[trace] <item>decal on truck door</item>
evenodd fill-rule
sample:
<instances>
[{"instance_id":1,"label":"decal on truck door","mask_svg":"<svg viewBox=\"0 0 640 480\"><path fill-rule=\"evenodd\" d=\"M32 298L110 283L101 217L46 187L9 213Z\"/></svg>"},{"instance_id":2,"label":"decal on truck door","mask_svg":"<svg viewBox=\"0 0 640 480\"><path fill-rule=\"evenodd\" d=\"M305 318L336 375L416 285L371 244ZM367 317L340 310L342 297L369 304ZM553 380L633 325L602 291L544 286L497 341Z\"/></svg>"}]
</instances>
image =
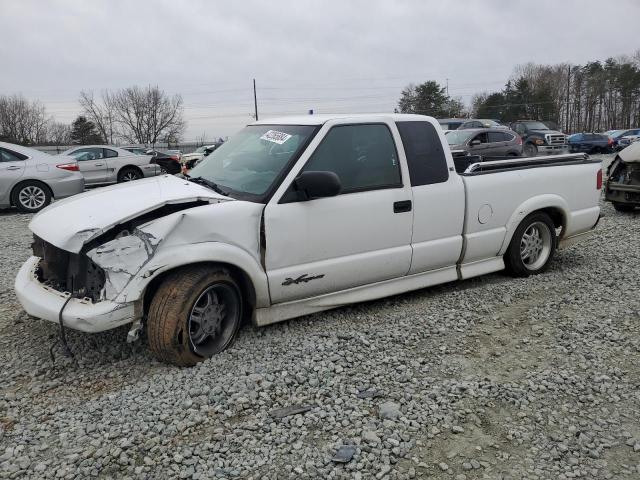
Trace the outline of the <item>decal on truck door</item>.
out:
<instances>
[{"instance_id":1,"label":"decal on truck door","mask_svg":"<svg viewBox=\"0 0 640 480\"><path fill-rule=\"evenodd\" d=\"M289 286L295 284L306 283L313 280L320 279L324 277L324 274L313 276L308 276L308 274L303 274L295 279L287 277L283 283L281 284L284 286Z\"/></svg>"}]
</instances>

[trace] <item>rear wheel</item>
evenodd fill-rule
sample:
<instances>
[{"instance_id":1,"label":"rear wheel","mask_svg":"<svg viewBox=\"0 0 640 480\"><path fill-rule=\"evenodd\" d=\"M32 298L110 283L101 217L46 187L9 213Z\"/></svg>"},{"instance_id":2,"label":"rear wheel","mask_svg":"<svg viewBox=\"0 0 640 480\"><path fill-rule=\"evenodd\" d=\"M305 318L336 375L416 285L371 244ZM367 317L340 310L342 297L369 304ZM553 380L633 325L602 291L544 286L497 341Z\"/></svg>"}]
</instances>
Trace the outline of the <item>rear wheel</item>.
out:
<instances>
[{"instance_id":1,"label":"rear wheel","mask_svg":"<svg viewBox=\"0 0 640 480\"><path fill-rule=\"evenodd\" d=\"M134 168L124 168L119 172L118 177L118 183L125 182L133 181L142 178L142 173L138 170Z\"/></svg>"},{"instance_id":2,"label":"rear wheel","mask_svg":"<svg viewBox=\"0 0 640 480\"><path fill-rule=\"evenodd\" d=\"M41 210L50 204L52 195L49 189L42 183L35 181L27 181L18 185L14 190L12 196L12 202L21 212L28 213L35 213Z\"/></svg>"},{"instance_id":3,"label":"rear wheel","mask_svg":"<svg viewBox=\"0 0 640 480\"><path fill-rule=\"evenodd\" d=\"M613 202L613 205L616 211L628 213L634 211L636 205L632 204L626 204L617 202Z\"/></svg>"},{"instance_id":4,"label":"rear wheel","mask_svg":"<svg viewBox=\"0 0 640 480\"><path fill-rule=\"evenodd\" d=\"M148 316L148 335L150 348L159 360L179 366L191 366L224 350L232 344L241 323L242 313L242 292L233 278L226 269L196 266L179 270L169 275L159 287L150 305Z\"/></svg>"},{"instance_id":5,"label":"rear wheel","mask_svg":"<svg viewBox=\"0 0 640 480\"><path fill-rule=\"evenodd\" d=\"M538 152L537 148L534 144L530 143L526 143L523 148L523 151L526 157L533 157L537 156Z\"/></svg>"},{"instance_id":6,"label":"rear wheel","mask_svg":"<svg viewBox=\"0 0 640 480\"><path fill-rule=\"evenodd\" d=\"M504 257L506 268L513 276L524 277L546 271L553 257L557 243L555 227L551 219L547 214L540 212L531 214L523 220L515 231L508 249Z\"/></svg>"}]
</instances>

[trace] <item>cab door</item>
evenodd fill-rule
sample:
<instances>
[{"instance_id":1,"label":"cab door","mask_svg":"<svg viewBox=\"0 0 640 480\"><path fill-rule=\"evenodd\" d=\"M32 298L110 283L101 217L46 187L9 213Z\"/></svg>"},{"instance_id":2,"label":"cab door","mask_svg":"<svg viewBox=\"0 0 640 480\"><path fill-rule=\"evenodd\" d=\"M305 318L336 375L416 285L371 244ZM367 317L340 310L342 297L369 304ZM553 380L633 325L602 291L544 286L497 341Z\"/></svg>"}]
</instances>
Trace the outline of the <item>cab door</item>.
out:
<instances>
[{"instance_id":1,"label":"cab door","mask_svg":"<svg viewBox=\"0 0 640 480\"><path fill-rule=\"evenodd\" d=\"M333 121L324 125L310 146L266 207L264 215L264 234L266 246L265 263L272 303L285 302L343 290L406 275L410 267L413 214L412 209L412 196L405 164L401 162L396 146L399 137L393 123L350 124ZM340 180L342 190L337 196L298 201L293 194L293 181L300 172L325 171L334 172Z\"/></svg>"},{"instance_id":2,"label":"cab door","mask_svg":"<svg viewBox=\"0 0 640 480\"><path fill-rule=\"evenodd\" d=\"M0 204L10 204L10 196L12 188L24 173L25 169L25 163L28 157L17 152L14 152L5 148L0 148Z\"/></svg>"}]
</instances>

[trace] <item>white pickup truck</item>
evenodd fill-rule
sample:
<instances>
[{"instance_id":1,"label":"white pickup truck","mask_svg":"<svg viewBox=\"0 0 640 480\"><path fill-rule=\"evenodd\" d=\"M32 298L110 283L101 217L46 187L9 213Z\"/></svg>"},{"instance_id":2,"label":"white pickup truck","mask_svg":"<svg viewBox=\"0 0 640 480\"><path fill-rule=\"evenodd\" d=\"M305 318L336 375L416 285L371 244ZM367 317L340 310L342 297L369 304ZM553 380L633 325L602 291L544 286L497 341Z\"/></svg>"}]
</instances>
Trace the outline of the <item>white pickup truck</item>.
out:
<instances>
[{"instance_id":1,"label":"white pickup truck","mask_svg":"<svg viewBox=\"0 0 640 480\"><path fill-rule=\"evenodd\" d=\"M95 190L53 204L33 218L34 254L20 269L14 288L27 313L84 332L97 332L132 323L129 338L134 339L145 328L151 350L161 359L178 365L191 365L230 346L243 318L250 318L259 326L323 310L506 269L519 277L545 271L557 247L573 241L594 228L600 216L601 165L583 154L474 164L458 175L444 135L434 118L417 115L310 116L253 122L210 155L186 177L162 176Z\"/></svg>"}]
</instances>

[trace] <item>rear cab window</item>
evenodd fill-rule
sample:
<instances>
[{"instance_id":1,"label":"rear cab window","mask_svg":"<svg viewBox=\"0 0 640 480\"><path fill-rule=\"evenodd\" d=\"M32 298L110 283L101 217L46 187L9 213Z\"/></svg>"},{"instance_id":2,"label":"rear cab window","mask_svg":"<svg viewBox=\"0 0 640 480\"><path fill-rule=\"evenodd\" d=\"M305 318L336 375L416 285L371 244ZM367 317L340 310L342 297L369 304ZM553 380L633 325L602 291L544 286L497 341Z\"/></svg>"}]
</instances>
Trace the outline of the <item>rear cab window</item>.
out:
<instances>
[{"instance_id":1,"label":"rear cab window","mask_svg":"<svg viewBox=\"0 0 640 480\"><path fill-rule=\"evenodd\" d=\"M445 182L449 179L449 172L445 153L437 131L431 123L422 121L402 121L396 123L405 150L412 187Z\"/></svg>"}]
</instances>

